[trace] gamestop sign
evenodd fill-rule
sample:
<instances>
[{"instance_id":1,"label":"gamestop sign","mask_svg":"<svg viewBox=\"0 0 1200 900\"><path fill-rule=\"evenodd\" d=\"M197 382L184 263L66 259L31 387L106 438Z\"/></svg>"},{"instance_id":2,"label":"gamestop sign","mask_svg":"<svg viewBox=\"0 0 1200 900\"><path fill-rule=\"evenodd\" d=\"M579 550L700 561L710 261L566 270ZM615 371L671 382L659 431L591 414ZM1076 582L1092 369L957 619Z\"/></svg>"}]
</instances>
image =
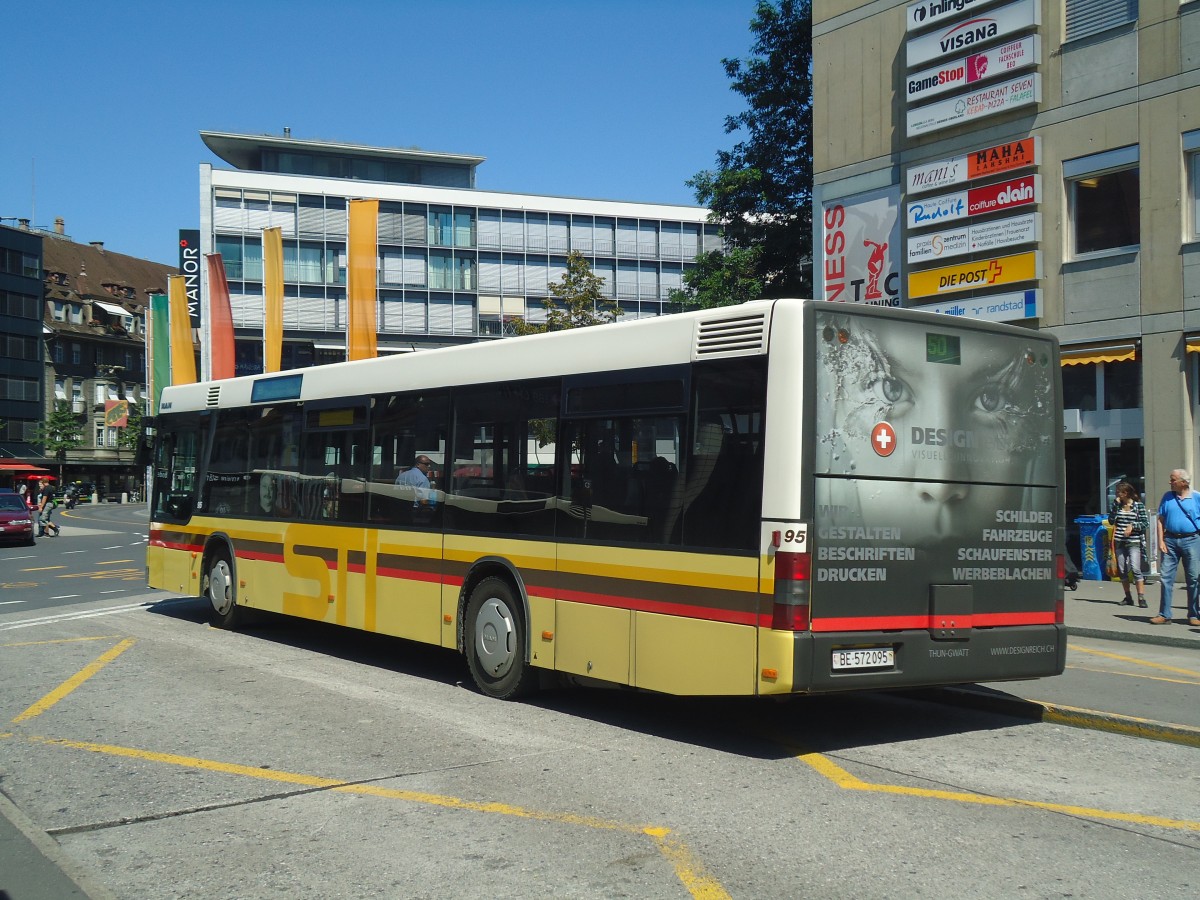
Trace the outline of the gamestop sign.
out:
<instances>
[{"instance_id":1,"label":"gamestop sign","mask_svg":"<svg viewBox=\"0 0 1200 900\"><path fill-rule=\"evenodd\" d=\"M906 79L906 99L911 103L925 100L972 83L1032 66L1039 62L1039 49L1037 36L1029 36L961 58L909 75Z\"/></svg>"}]
</instances>

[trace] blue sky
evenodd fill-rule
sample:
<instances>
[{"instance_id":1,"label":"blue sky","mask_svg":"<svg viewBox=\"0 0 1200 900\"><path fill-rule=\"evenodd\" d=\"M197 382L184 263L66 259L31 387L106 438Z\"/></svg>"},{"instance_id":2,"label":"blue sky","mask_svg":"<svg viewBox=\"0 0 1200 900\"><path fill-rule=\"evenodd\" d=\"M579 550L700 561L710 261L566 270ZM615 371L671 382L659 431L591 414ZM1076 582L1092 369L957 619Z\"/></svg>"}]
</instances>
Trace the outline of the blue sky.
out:
<instances>
[{"instance_id":1,"label":"blue sky","mask_svg":"<svg viewBox=\"0 0 1200 900\"><path fill-rule=\"evenodd\" d=\"M200 130L281 134L286 125L296 137L487 156L476 175L480 189L667 203L695 203L686 179L715 165L715 154L736 140L722 130L725 117L744 108L721 67L721 58L749 56L754 0L442 0L294 0L190 1L30 2L6 17L1 38L6 106L0 138L0 218L31 217L48 228L59 215L76 242L102 241L112 250L165 263L175 262L177 230L198 225L198 164L224 165L199 140Z\"/></svg>"}]
</instances>

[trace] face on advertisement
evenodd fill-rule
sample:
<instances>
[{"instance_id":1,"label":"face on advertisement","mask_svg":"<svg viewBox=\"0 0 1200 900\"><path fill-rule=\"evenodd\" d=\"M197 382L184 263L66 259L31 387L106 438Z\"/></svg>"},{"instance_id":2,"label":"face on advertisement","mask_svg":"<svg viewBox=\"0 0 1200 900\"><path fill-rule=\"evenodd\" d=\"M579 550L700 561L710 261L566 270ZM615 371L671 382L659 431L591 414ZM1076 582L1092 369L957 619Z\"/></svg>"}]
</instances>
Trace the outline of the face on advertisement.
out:
<instances>
[{"instance_id":1,"label":"face on advertisement","mask_svg":"<svg viewBox=\"0 0 1200 900\"><path fill-rule=\"evenodd\" d=\"M1028 482L1053 483L1053 387L1046 345L994 334L955 329L948 325L944 333L923 324L865 321L861 318L829 316L818 334L821 433L824 445L817 458L827 471L858 477L830 481L829 503L849 520L865 524L901 526L911 534L950 538L982 520L995 519L995 509L1023 509ZM934 353L930 341L958 337L958 352Z\"/></svg>"}]
</instances>

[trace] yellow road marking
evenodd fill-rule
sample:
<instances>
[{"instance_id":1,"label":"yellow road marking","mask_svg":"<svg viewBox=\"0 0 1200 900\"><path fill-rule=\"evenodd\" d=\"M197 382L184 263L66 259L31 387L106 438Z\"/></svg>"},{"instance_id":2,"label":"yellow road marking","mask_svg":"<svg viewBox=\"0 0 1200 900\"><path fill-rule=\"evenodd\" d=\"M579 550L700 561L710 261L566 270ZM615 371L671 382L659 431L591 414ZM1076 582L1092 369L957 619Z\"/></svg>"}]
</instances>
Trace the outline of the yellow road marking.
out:
<instances>
[{"instance_id":1,"label":"yellow road marking","mask_svg":"<svg viewBox=\"0 0 1200 900\"><path fill-rule=\"evenodd\" d=\"M95 565L112 565L124 563L131 563L135 561L131 559L121 559L123 560L102 561L96 562Z\"/></svg>"},{"instance_id":2,"label":"yellow road marking","mask_svg":"<svg viewBox=\"0 0 1200 900\"><path fill-rule=\"evenodd\" d=\"M37 582L10 582L0 585L0 588L9 589L15 589L33 587L37 585Z\"/></svg>"},{"instance_id":3,"label":"yellow road marking","mask_svg":"<svg viewBox=\"0 0 1200 900\"><path fill-rule=\"evenodd\" d=\"M128 579L132 576L144 577L144 570L133 568L127 569L115 569L103 571L94 571L62 574L54 577L61 579L89 579L93 580L123 578Z\"/></svg>"},{"instance_id":4,"label":"yellow road marking","mask_svg":"<svg viewBox=\"0 0 1200 900\"><path fill-rule=\"evenodd\" d=\"M66 566L58 565L60 566L53 566L21 569L21 571L26 572L48 571L66 568Z\"/></svg>"},{"instance_id":5,"label":"yellow road marking","mask_svg":"<svg viewBox=\"0 0 1200 900\"><path fill-rule=\"evenodd\" d=\"M17 724L34 718L52 707L100 671L109 663L134 645L135 641L127 638L112 648L11 720L11 724Z\"/></svg>"},{"instance_id":6,"label":"yellow road marking","mask_svg":"<svg viewBox=\"0 0 1200 900\"><path fill-rule=\"evenodd\" d=\"M503 815L556 824L565 824L651 837L662 855L672 866L679 879L696 900L727 900L730 895L706 872L697 858L668 828L636 825L567 813L558 813L534 810L502 803L473 801L451 796L387 788L366 784L350 784L343 781L298 773L266 769L205 759L98 743L36 736L29 736L31 742L103 754L315 788L326 788L336 792L371 796L474 812Z\"/></svg>"},{"instance_id":7,"label":"yellow road marking","mask_svg":"<svg viewBox=\"0 0 1200 900\"><path fill-rule=\"evenodd\" d=\"M1170 678L1131 672L1119 672L1109 669L1102 669L1083 666L1075 666L1069 665L1065 667L1071 670L1122 676L1177 684L1200 686L1200 681Z\"/></svg>"},{"instance_id":8,"label":"yellow road marking","mask_svg":"<svg viewBox=\"0 0 1200 900\"><path fill-rule=\"evenodd\" d=\"M1200 678L1200 672L1161 664L1113 653L1080 647L1068 643L1068 648L1086 654L1090 654L1128 663L1196 678Z\"/></svg>"},{"instance_id":9,"label":"yellow road marking","mask_svg":"<svg viewBox=\"0 0 1200 900\"><path fill-rule=\"evenodd\" d=\"M15 647L38 646L56 644L117 639L120 635L101 635L103 636L81 637L41 641L5 643L0 645L0 647Z\"/></svg>"},{"instance_id":10,"label":"yellow road marking","mask_svg":"<svg viewBox=\"0 0 1200 900\"><path fill-rule=\"evenodd\" d=\"M998 807L1025 807L1096 819L1142 825L1149 825L1171 829L1200 832L1200 821L1183 820L1132 813L1127 813L1056 803L990 796L973 793L869 783L856 777L823 755L791 748L797 758L843 789L918 797Z\"/></svg>"}]
</instances>

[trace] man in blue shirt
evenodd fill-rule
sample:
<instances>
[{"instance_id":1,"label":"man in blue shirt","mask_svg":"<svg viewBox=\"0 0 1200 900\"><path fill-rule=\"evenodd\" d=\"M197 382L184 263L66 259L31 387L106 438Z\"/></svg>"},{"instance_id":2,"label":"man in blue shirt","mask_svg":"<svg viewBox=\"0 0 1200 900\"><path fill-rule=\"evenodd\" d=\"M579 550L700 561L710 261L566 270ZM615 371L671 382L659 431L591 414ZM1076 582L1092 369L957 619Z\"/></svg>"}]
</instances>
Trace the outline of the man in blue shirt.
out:
<instances>
[{"instance_id":1,"label":"man in blue shirt","mask_svg":"<svg viewBox=\"0 0 1200 900\"><path fill-rule=\"evenodd\" d=\"M1159 614L1149 620L1153 624L1169 624L1172 620L1171 601L1177 567L1181 560L1184 565L1187 595L1188 624L1200 627L1200 501L1191 489L1189 472L1182 469L1174 469L1170 476L1171 489L1162 496L1157 513L1157 534L1161 562L1160 567L1161 597Z\"/></svg>"}]
</instances>

